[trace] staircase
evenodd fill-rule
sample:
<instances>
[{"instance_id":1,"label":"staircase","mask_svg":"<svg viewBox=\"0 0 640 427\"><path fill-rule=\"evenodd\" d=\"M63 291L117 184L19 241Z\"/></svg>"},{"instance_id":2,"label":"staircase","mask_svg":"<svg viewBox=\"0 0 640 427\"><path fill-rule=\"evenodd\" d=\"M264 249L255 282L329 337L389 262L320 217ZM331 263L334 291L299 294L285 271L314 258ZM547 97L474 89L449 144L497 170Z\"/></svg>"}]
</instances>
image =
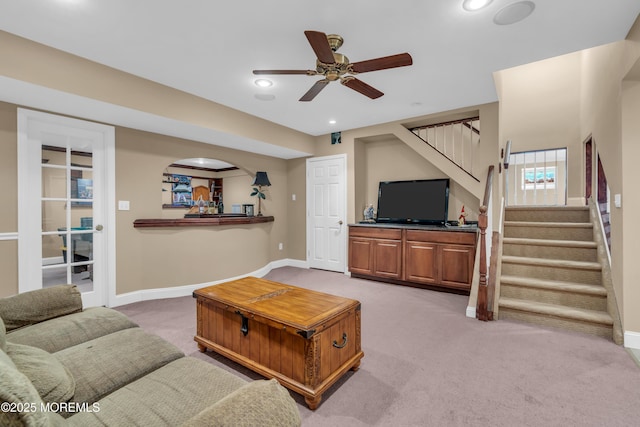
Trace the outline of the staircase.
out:
<instances>
[{"instance_id":1,"label":"staircase","mask_svg":"<svg viewBox=\"0 0 640 427\"><path fill-rule=\"evenodd\" d=\"M505 214L498 309L498 317L518 320L545 326L557 327L613 339L613 319L608 310L607 291L603 284L603 265L598 259L598 247L594 239L594 229L588 207L527 207L506 207Z\"/></svg>"},{"instance_id":2,"label":"staircase","mask_svg":"<svg viewBox=\"0 0 640 427\"><path fill-rule=\"evenodd\" d=\"M480 143L480 121L478 116L468 118L410 128L409 130L424 142L428 144L470 176L479 181L474 175L473 169L475 154Z\"/></svg>"}]
</instances>

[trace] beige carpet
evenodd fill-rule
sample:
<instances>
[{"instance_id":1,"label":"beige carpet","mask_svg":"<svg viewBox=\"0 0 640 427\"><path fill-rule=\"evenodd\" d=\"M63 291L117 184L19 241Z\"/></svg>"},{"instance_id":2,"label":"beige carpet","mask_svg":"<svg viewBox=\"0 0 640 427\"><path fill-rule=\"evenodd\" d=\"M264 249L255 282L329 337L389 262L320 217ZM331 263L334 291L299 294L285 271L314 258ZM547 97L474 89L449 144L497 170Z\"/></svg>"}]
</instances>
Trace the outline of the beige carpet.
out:
<instances>
[{"instance_id":1,"label":"beige carpet","mask_svg":"<svg viewBox=\"0 0 640 427\"><path fill-rule=\"evenodd\" d=\"M464 317L468 297L350 278L343 274L286 267L274 270L265 278L360 300L362 304L362 345L365 355L359 371L349 373L325 394L322 404L316 411L308 410L300 396L295 394L305 426L628 426L640 424L640 369L625 349L602 338L523 324L507 320L486 323ZM200 354L192 338L195 332L195 301L190 297L136 303L117 308L145 328L162 336L179 346L186 353L210 362L247 379L260 377L238 365L212 353Z\"/></svg>"}]
</instances>

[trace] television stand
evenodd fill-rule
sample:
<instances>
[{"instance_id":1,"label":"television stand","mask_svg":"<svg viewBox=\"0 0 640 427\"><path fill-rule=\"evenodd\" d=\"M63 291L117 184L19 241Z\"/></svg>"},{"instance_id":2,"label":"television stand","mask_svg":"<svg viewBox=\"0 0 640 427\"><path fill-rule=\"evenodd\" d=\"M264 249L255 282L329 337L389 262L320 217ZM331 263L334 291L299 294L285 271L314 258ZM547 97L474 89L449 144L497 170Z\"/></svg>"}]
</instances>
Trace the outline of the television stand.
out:
<instances>
[{"instance_id":1,"label":"television stand","mask_svg":"<svg viewBox=\"0 0 640 427\"><path fill-rule=\"evenodd\" d=\"M352 276L389 282L404 285L451 290L468 294L471 286L478 232L477 227L459 227L427 226L396 224L364 224L360 223L349 226L349 270Z\"/></svg>"}]
</instances>

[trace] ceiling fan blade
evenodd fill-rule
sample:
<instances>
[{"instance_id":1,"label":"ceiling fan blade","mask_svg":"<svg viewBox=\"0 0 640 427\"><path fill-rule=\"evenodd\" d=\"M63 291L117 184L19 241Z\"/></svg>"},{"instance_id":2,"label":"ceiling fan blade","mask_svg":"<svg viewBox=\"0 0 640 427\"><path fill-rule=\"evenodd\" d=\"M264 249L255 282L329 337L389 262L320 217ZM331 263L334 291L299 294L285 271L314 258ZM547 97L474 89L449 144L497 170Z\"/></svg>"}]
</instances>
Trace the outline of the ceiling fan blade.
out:
<instances>
[{"instance_id":1,"label":"ceiling fan blade","mask_svg":"<svg viewBox=\"0 0 640 427\"><path fill-rule=\"evenodd\" d=\"M358 79L354 77L346 77L341 80L342 84L362 94L372 99L378 98L384 95L384 93L378 90Z\"/></svg>"},{"instance_id":2,"label":"ceiling fan blade","mask_svg":"<svg viewBox=\"0 0 640 427\"><path fill-rule=\"evenodd\" d=\"M326 64L334 64L335 62L334 56L325 33L316 31L304 31L305 35L307 38L319 61Z\"/></svg>"},{"instance_id":3,"label":"ceiling fan blade","mask_svg":"<svg viewBox=\"0 0 640 427\"><path fill-rule=\"evenodd\" d=\"M314 99L318 94L323 89L328 85L329 81L330 80L324 79L316 82L299 100L300 101L310 101Z\"/></svg>"},{"instance_id":4,"label":"ceiling fan blade","mask_svg":"<svg viewBox=\"0 0 640 427\"><path fill-rule=\"evenodd\" d=\"M392 68L412 65L412 58L410 54L406 53L394 55L353 63L349 66L351 70L356 73L361 73Z\"/></svg>"},{"instance_id":5,"label":"ceiling fan blade","mask_svg":"<svg viewBox=\"0 0 640 427\"><path fill-rule=\"evenodd\" d=\"M311 75L309 76L317 75L317 72L314 70L253 70L253 74L258 75Z\"/></svg>"}]
</instances>

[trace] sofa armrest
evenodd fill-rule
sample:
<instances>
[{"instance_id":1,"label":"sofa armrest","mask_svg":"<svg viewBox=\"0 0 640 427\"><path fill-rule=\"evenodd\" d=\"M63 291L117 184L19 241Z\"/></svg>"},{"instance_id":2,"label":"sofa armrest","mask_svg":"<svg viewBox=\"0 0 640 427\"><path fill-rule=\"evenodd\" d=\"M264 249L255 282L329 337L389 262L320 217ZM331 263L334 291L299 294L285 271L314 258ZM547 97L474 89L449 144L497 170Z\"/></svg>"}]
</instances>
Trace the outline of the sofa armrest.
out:
<instances>
[{"instance_id":1,"label":"sofa armrest","mask_svg":"<svg viewBox=\"0 0 640 427\"><path fill-rule=\"evenodd\" d=\"M3 319L7 332L19 328L54 318L73 313L82 311L82 301L80 292L75 285L59 285L51 287L27 292L10 297L0 299L0 316Z\"/></svg>"},{"instance_id":2,"label":"sofa armrest","mask_svg":"<svg viewBox=\"0 0 640 427\"><path fill-rule=\"evenodd\" d=\"M229 426L240 427L266 426L279 427L297 427L301 425L301 419L297 405L287 390L274 379L269 380L259 380L248 383L209 407L187 421L182 427Z\"/></svg>"}]
</instances>

